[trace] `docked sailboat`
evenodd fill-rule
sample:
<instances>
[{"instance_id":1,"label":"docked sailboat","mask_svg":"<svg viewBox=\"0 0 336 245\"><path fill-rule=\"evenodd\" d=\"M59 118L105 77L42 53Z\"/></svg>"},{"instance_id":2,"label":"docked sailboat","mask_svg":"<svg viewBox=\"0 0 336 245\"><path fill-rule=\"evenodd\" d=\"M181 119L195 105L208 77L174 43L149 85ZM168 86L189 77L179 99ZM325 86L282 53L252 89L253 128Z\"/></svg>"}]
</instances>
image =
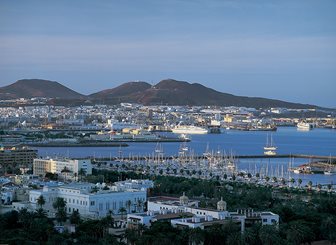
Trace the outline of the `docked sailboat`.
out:
<instances>
[{"instance_id":1,"label":"docked sailboat","mask_svg":"<svg viewBox=\"0 0 336 245\"><path fill-rule=\"evenodd\" d=\"M336 172L330 171L332 170L328 170L323 172L325 173L323 174L328 175L332 175L336 174Z\"/></svg>"},{"instance_id":2,"label":"docked sailboat","mask_svg":"<svg viewBox=\"0 0 336 245\"><path fill-rule=\"evenodd\" d=\"M335 168L333 167L331 161L331 156L328 161L329 164L328 167L324 172L325 175L332 175L336 174Z\"/></svg>"},{"instance_id":3,"label":"docked sailboat","mask_svg":"<svg viewBox=\"0 0 336 245\"><path fill-rule=\"evenodd\" d=\"M274 145L272 135L271 133L270 140L269 139L268 134L267 137L267 141L265 146L264 147L264 155L268 155L272 156L276 155L276 153L277 147Z\"/></svg>"}]
</instances>

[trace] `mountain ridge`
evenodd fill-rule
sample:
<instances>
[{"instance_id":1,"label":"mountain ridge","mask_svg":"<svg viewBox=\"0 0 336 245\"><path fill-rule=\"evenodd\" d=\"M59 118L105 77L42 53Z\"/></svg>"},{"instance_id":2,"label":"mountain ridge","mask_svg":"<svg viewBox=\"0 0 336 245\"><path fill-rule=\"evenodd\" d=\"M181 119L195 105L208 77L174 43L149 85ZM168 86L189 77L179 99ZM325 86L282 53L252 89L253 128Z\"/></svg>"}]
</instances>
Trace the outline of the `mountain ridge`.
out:
<instances>
[{"instance_id":1,"label":"mountain ridge","mask_svg":"<svg viewBox=\"0 0 336 245\"><path fill-rule=\"evenodd\" d=\"M55 98L61 100L63 104L68 100L74 100L93 103L117 104L123 102L139 103L146 105L196 105L239 106L259 108L279 107L294 108L322 108L315 105L302 104L273 99L258 97L238 96L228 93L221 92L205 86L199 83L191 83L184 81L180 81L173 79L165 79L153 85L143 81L135 82L133 81L124 83L116 87L99 91L88 95L84 95L70 89L58 82L40 79L21 79L12 84L0 88L0 99L14 99L23 98L42 97Z\"/></svg>"}]
</instances>

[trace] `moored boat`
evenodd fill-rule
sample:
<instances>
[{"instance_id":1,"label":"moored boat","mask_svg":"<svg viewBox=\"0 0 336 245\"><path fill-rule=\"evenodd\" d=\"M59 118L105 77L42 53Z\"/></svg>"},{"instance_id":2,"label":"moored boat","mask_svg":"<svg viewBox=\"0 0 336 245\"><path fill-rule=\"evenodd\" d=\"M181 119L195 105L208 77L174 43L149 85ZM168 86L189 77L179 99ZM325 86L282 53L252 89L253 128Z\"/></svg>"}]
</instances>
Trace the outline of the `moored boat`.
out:
<instances>
[{"instance_id":1,"label":"moored boat","mask_svg":"<svg viewBox=\"0 0 336 245\"><path fill-rule=\"evenodd\" d=\"M270 141L268 136L267 134L267 139L266 146L264 146L264 155L271 155L269 156L274 155L272 156L276 155L276 152L277 148L273 143L273 139L271 134Z\"/></svg>"},{"instance_id":2,"label":"moored boat","mask_svg":"<svg viewBox=\"0 0 336 245\"><path fill-rule=\"evenodd\" d=\"M312 129L312 125L309 123L304 122L300 122L298 123L297 124L297 128L303 130L310 130Z\"/></svg>"},{"instance_id":3,"label":"moored boat","mask_svg":"<svg viewBox=\"0 0 336 245\"><path fill-rule=\"evenodd\" d=\"M191 125L177 125L176 127L172 128L172 132L178 134L207 134L208 132L208 130L204 128Z\"/></svg>"}]
</instances>

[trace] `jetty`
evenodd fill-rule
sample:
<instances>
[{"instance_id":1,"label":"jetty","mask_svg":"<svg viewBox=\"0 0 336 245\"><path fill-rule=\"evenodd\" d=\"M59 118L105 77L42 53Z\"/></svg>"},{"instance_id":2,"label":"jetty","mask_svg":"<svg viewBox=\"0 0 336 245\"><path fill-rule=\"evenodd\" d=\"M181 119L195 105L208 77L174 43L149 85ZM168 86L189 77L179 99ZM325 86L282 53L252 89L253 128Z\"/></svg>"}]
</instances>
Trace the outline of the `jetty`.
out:
<instances>
[{"instance_id":1,"label":"jetty","mask_svg":"<svg viewBox=\"0 0 336 245\"><path fill-rule=\"evenodd\" d=\"M326 160L330 159L332 160L336 160L336 156L328 156L316 155L294 154L283 154L281 155L270 155L272 156L266 155L237 155L233 157L236 159L268 159L273 158L271 159L282 158L298 158L313 159ZM125 161L138 160L149 161L153 160L154 161L158 159L157 155L144 156L134 155L130 155L128 156L110 157L96 158L92 158L97 161L104 160L112 160ZM162 160L172 160L177 159L182 157L180 156L164 156L162 155L158 157ZM197 156L193 156L193 159L203 160L204 159L209 159L209 156L201 155ZM228 156L217 156L217 155L213 157L225 159Z\"/></svg>"}]
</instances>

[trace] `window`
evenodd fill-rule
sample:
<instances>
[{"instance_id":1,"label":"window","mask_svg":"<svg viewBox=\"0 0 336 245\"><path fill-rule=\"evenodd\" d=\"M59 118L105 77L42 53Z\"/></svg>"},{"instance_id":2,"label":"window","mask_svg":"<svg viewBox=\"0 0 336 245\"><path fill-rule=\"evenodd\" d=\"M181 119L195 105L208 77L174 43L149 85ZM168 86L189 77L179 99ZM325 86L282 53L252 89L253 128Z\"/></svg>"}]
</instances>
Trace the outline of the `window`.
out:
<instances>
[{"instance_id":1,"label":"window","mask_svg":"<svg viewBox=\"0 0 336 245\"><path fill-rule=\"evenodd\" d=\"M91 201L90 205L93 206L95 205L95 201Z\"/></svg>"},{"instance_id":2,"label":"window","mask_svg":"<svg viewBox=\"0 0 336 245\"><path fill-rule=\"evenodd\" d=\"M267 222L267 219L265 219L261 220L265 223Z\"/></svg>"}]
</instances>

